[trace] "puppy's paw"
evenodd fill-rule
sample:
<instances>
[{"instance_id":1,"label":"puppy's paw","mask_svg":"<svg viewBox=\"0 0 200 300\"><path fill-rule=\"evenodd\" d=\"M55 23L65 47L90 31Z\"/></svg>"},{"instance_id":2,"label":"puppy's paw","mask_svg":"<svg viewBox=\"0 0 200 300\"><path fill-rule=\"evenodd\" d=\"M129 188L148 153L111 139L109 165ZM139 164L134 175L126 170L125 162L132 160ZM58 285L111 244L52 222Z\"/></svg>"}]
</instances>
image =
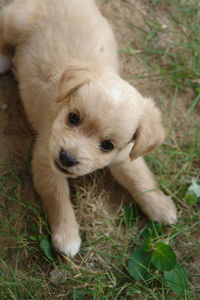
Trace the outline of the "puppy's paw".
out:
<instances>
[{"instance_id":1,"label":"puppy's paw","mask_svg":"<svg viewBox=\"0 0 200 300\"><path fill-rule=\"evenodd\" d=\"M143 210L144 210L149 217L153 220L164 224L169 225L176 223L177 219L177 214L176 207L174 203L170 198L166 196L160 191L151 199L151 200L147 202Z\"/></svg>"},{"instance_id":2,"label":"puppy's paw","mask_svg":"<svg viewBox=\"0 0 200 300\"><path fill-rule=\"evenodd\" d=\"M0 55L0 74L6 73L11 67L11 61L10 59L6 57L1 54Z\"/></svg>"},{"instance_id":3,"label":"puppy's paw","mask_svg":"<svg viewBox=\"0 0 200 300\"><path fill-rule=\"evenodd\" d=\"M56 233L52 235L52 240L53 246L57 251L62 253L68 256L73 257L77 254L80 248L81 242L81 240L79 234L74 235L69 238L69 235L61 233Z\"/></svg>"}]
</instances>

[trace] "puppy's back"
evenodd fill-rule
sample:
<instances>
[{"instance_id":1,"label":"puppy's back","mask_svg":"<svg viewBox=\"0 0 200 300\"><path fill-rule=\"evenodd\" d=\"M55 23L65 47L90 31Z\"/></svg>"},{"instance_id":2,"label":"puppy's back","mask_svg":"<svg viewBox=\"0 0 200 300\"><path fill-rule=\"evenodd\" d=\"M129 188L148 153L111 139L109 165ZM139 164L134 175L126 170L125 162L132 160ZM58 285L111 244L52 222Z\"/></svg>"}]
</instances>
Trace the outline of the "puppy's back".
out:
<instances>
[{"instance_id":1,"label":"puppy's back","mask_svg":"<svg viewBox=\"0 0 200 300\"><path fill-rule=\"evenodd\" d=\"M21 55L26 59L27 55L30 62L45 62L49 64L49 68L55 71L62 70L71 58L76 59L81 62L88 63L93 63L101 65L106 65L115 70L118 71L117 50L115 39L113 35L112 30L107 21L100 13L93 0L56 0L45 0L41 1L37 0L28 0L31 1L40 1L40 6L39 7L40 11L36 15L34 22L34 29L24 44L19 45L17 53L16 64L19 59L18 64L20 68L23 62Z\"/></svg>"},{"instance_id":2,"label":"puppy's back","mask_svg":"<svg viewBox=\"0 0 200 300\"><path fill-rule=\"evenodd\" d=\"M30 24L32 29L17 47L14 59L14 64L16 71L16 76L18 80L22 98L27 114L31 111L29 119L34 127L38 126L34 122L38 110L42 110L47 112L56 96L56 86L59 79L70 59L75 59L81 62L88 63L97 67L105 67L109 68L115 72L118 72L117 48L114 36L111 28L107 21L100 13L93 0L42 0L29 0L29 4L33 3L33 10L34 18L30 18L30 10L23 10L23 14L29 14L28 20L33 20L34 24ZM27 0L18 0L23 5ZM24 28L28 27L25 24Z\"/></svg>"}]
</instances>

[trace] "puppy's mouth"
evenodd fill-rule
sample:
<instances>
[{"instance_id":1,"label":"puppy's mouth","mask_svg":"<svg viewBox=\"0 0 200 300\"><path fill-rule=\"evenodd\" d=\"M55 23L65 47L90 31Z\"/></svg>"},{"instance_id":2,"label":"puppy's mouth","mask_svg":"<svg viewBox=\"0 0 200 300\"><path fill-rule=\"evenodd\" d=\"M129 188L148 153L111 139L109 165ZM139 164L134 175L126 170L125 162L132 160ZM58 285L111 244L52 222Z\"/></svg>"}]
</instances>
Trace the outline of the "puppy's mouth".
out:
<instances>
[{"instance_id":1,"label":"puppy's mouth","mask_svg":"<svg viewBox=\"0 0 200 300\"><path fill-rule=\"evenodd\" d=\"M57 169L58 169L63 173L66 175L68 175L68 177L75 178L78 176L70 172L64 168L56 161L55 160L55 165Z\"/></svg>"}]
</instances>

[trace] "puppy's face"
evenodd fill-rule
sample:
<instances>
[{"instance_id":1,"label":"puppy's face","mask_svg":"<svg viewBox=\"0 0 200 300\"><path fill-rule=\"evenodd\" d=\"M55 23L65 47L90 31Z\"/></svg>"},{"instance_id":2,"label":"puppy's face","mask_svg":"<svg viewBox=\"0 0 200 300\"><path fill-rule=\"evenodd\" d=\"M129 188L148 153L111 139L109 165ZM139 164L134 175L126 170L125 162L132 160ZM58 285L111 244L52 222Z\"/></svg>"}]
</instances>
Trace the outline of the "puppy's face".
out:
<instances>
[{"instance_id":1,"label":"puppy's face","mask_svg":"<svg viewBox=\"0 0 200 300\"><path fill-rule=\"evenodd\" d=\"M140 123L144 115L144 100L140 94L131 86L117 76L111 75L106 75L93 80L84 85L71 94L67 101L65 100L53 124L50 142L50 158L53 166L57 171L70 176L79 176L87 174L95 170L123 160L128 158L134 143L133 138L137 131Z\"/></svg>"}]
</instances>

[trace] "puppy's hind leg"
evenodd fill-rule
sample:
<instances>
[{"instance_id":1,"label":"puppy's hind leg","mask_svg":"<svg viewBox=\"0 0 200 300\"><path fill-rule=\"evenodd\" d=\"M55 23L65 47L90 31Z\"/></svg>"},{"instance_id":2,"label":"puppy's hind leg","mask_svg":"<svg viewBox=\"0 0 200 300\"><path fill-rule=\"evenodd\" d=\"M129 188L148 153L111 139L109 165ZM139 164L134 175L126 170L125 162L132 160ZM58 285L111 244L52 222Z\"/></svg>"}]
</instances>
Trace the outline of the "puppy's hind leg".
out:
<instances>
[{"instance_id":1,"label":"puppy's hind leg","mask_svg":"<svg viewBox=\"0 0 200 300\"><path fill-rule=\"evenodd\" d=\"M14 2L9 5L3 8L0 13L0 74L6 73L6 72L10 70L11 66L11 62L13 54L13 48L14 44L13 35L14 30L13 29L13 24L12 17L13 13L12 12L15 6L16 6L15 2Z\"/></svg>"},{"instance_id":2,"label":"puppy's hind leg","mask_svg":"<svg viewBox=\"0 0 200 300\"><path fill-rule=\"evenodd\" d=\"M75 216L70 199L69 193L69 189L68 185L67 180L63 175L55 172L50 164L49 157L48 155L49 151L48 146L41 142L37 140L34 150L33 155L33 159L32 168L34 184L37 191L42 198L46 211L47 211L48 219L52 233L52 241L53 245L56 250L65 254L73 257L78 252L80 247L81 241L79 234L79 227L77 222Z\"/></svg>"},{"instance_id":3,"label":"puppy's hind leg","mask_svg":"<svg viewBox=\"0 0 200 300\"><path fill-rule=\"evenodd\" d=\"M153 175L145 163L144 159L141 157L133 161L127 160L117 164L110 166L111 171L121 185L125 187L132 195L135 200L139 205L144 212L153 220L167 224L172 224L176 222L176 208L172 200L168 197L163 194L163 192L158 189L156 182Z\"/></svg>"},{"instance_id":4,"label":"puppy's hind leg","mask_svg":"<svg viewBox=\"0 0 200 300\"><path fill-rule=\"evenodd\" d=\"M37 12L36 7L37 9L38 1L36 0L16 0L3 8L0 13L0 74L8 71L11 66L11 62L13 54L14 47L22 41L34 26L34 23Z\"/></svg>"}]
</instances>

